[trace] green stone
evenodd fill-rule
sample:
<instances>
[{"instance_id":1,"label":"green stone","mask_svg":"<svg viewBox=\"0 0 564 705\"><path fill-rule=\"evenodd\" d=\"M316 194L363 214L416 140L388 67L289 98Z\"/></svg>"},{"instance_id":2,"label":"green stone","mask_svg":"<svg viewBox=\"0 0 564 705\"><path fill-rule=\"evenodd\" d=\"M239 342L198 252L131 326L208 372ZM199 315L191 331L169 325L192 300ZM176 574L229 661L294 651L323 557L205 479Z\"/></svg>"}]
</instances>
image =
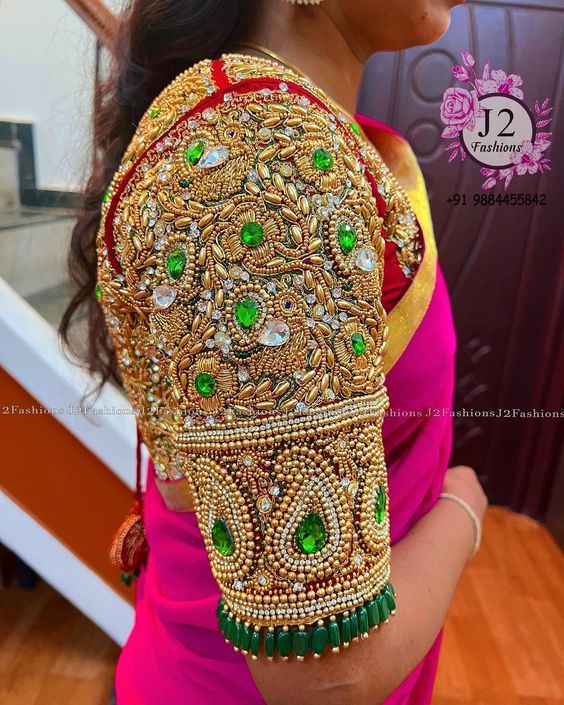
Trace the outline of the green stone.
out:
<instances>
[{"instance_id":1,"label":"green stone","mask_svg":"<svg viewBox=\"0 0 564 705\"><path fill-rule=\"evenodd\" d=\"M175 248L168 254L166 262L166 268L168 273L173 280L178 280L184 271L186 263L186 254L184 250L180 248Z\"/></svg>"},{"instance_id":2,"label":"green stone","mask_svg":"<svg viewBox=\"0 0 564 705\"><path fill-rule=\"evenodd\" d=\"M285 657L289 656L291 652L292 645L291 640L291 636L289 631L279 630L277 636L277 648L280 656Z\"/></svg>"},{"instance_id":3,"label":"green stone","mask_svg":"<svg viewBox=\"0 0 564 705\"><path fill-rule=\"evenodd\" d=\"M257 222L251 221L253 222L248 222L243 225L240 230L240 238L242 243L248 247L255 247L262 243L264 236L264 228Z\"/></svg>"},{"instance_id":4,"label":"green stone","mask_svg":"<svg viewBox=\"0 0 564 705\"><path fill-rule=\"evenodd\" d=\"M219 518L215 523L212 529L212 539L214 546L219 553L224 556L229 556L233 554L234 550L234 544L232 536L227 524L223 518Z\"/></svg>"},{"instance_id":5,"label":"green stone","mask_svg":"<svg viewBox=\"0 0 564 705\"><path fill-rule=\"evenodd\" d=\"M224 611L224 604L222 600L221 599L218 601L218 605L216 609L216 615L219 619L220 614Z\"/></svg>"},{"instance_id":6,"label":"green stone","mask_svg":"<svg viewBox=\"0 0 564 705\"><path fill-rule=\"evenodd\" d=\"M359 632L358 631L358 618L356 612L353 610L350 614L350 626L351 640L357 637Z\"/></svg>"},{"instance_id":7,"label":"green stone","mask_svg":"<svg viewBox=\"0 0 564 705\"><path fill-rule=\"evenodd\" d=\"M225 639L229 640L230 630L231 632L231 626L234 621L232 618L228 617L224 620L223 625L222 632Z\"/></svg>"},{"instance_id":8,"label":"green stone","mask_svg":"<svg viewBox=\"0 0 564 705\"><path fill-rule=\"evenodd\" d=\"M343 616L341 620L341 629L342 639L345 644L349 643L351 639L351 631L350 616Z\"/></svg>"},{"instance_id":9,"label":"green stone","mask_svg":"<svg viewBox=\"0 0 564 705\"><path fill-rule=\"evenodd\" d=\"M375 598L367 603L366 607L368 618L368 623L370 627L375 627L379 622L379 615L378 604Z\"/></svg>"},{"instance_id":10,"label":"green stone","mask_svg":"<svg viewBox=\"0 0 564 705\"><path fill-rule=\"evenodd\" d=\"M251 642L253 633L253 629L249 626L248 627L242 626L241 635L240 646L241 650L245 652L249 652L251 647Z\"/></svg>"},{"instance_id":11,"label":"green stone","mask_svg":"<svg viewBox=\"0 0 564 705\"><path fill-rule=\"evenodd\" d=\"M312 651L317 654L321 654L325 649L327 645L328 639L328 634L327 630L325 626L316 626L312 631L311 637L311 641Z\"/></svg>"},{"instance_id":12,"label":"green stone","mask_svg":"<svg viewBox=\"0 0 564 705\"><path fill-rule=\"evenodd\" d=\"M296 532L295 539L298 548L303 554L310 555L318 552L326 545L326 534L324 525L320 516L315 512L311 512L304 519Z\"/></svg>"},{"instance_id":13,"label":"green stone","mask_svg":"<svg viewBox=\"0 0 564 705\"><path fill-rule=\"evenodd\" d=\"M350 338L351 346L355 355L359 356L365 354L367 347L366 342L364 336L359 332L354 332Z\"/></svg>"},{"instance_id":14,"label":"green stone","mask_svg":"<svg viewBox=\"0 0 564 705\"><path fill-rule=\"evenodd\" d=\"M383 593L386 599L390 612L396 609L396 605L395 598L392 585L389 583L384 587Z\"/></svg>"},{"instance_id":15,"label":"green stone","mask_svg":"<svg viewBox=\"0 0 564 705\"><path fill-rule=\"evenodd\" d=\"M357 242L357 236L353 227L348 222L344 222L339 225L337 233L338 240L342 251L345 254L350 254L353 250Z\"/></svg>"},{"instance_id":16,"label":"green stone","mask_svg":"<svg viewBox=\"0 0 564 705\"><path fill-rule=\"evenodd\" d=\"M97 283L96 282L95 289L95 295L98 300L101 300L102 296L102 290L99 284Z\"/></svg>"},{"instance_id":17,"label":"green stone","mask_svg":"<svg viewBox=\"0 0 564 705\"><path fill-rule=\"evenodd\" d=\"M107 203L110 199L111 197L110 193L110 189L107 189L104 194L102 201L103 203Z\"/></svg>"},{"instance_id":18,"label":"green stone","mask_svg":"<svg viewBox=\"0 0 564 705\"><path fill-rule=\"evenodd\" d=\"M304 630L296 630L293 634L293 648L296 654L296 655L304 657L307 654L309 646L309 637L308 633Z\"/></svg>"},{"instance_id":19,"label":"green stone","mask_svg":"<svg viewBox=\"0 0 564 705\"><path fill-rule=\"evenodd\" d=\"M356 133L360 135L361 133L359 124L356 122L351 122L350 125L351 129Z\"/></svg>"},{"instance_id":20,"label":"green stone","mask_svg":"<svg viewBox=\"0 0 564 705\"><path fill-rule=\"evenodd\" d=\"M255 325L258 319L260 310L259 305L256 300L250 297L248 297L238 301L234 307L234 313L237 323L244 329L248 329Z\"/></svg>"},{"instance_id":21,"label":"green stone","mask_svg":"<svg viewBox=\"0 0 564 705\"><path fill-rule=\"evenodd\" d=\"M327 171L331 169L334 162L332 154L327 150L323 148L317 148L313 153L312 157L312 161L315 167L323 171Z\"/></svg>"},{"instance_id":22,"label":"green stone","mask_svg":"<svg viewBox=\"0 0 564 705\"><path fill-rule=\"evenodd\" d=\"M267 631L265 635L264 644L265 652L266 656L270 657L274 656L275 648L275 635L273 631Z\"/></svg>"},{"instance_id":23,"label":"green stone","mask_svg":"<svg viewBox=\"0 0 564 705\"><path fill-rule=\"evenodd\" d=\"M341 640L338 622L334 621L330 621L328 627L329 638L332 648L336 648L340 646Z\"/></svg>"},{"instance_id":24,"label":"green stone","mask_svg":"<svg viewBox=\"0 0 564 705\"><path fill-rule=\"evenodd\" d=\"M207 373L199 373L194 380L194 385L197 391L200 396L207 397L211 396L215 393L217 384L215 378L211 374Z\"/></svg>"},{"instance_id":25,"label":"green stone","mask_svg":"<svg viewBox=\"0 0 564 705\"><path fill-rule=\"evenodd\" d=\"M180 179L178 183L179 183L180 187L185 188L186 188L190 187L191 183L189 180L185 179Z\"/></svg>"},{"instance_id":26,"label":"green stone","mask_svg":"<svg viewBox=\"0 0 564 705\"><path fill-rule=\"evenodd\" d=\"M149 112L150 118L155 118L159 116L160 112L160 108L156 107L152 107Z\"/></svg>"},{"instance_id":27,"label":"green stone","mask_svg":"<svg viewBox=\"0 0 564 705\"><path fill-rule=\"evenodd\" d=\"M228 637L235 647L240 648L241 635L242 623L237 623L234 619L230 626L229 637Z\"/></svg>"},{"instance_id":28,"label":"green stone","mask_svg":"<svg viewBox=\"0 0 564 705\"><path fill-rule=\"evenodd\" d=\"M204 151L205 147L203 140L197 140L187 147L184 153L184 157L186 162L194 166L198 163L201 158Z\"/></svg>"},{"instance_id":29,"label":"green stone","mask_svg":"<svg viewBox=\"0 0 564 705\"><path fill-rule=\"evenodd\" d=\"M389 618L390 612L385 596L383 594L379 594L376 599L378 604L379 616L380 622L384 622Z\"/></svg>"},{"instance_id":30,"label":"green stone","mask_svg":"<svg viewBox=\"0 0 564 705\"><path fill-rule=\"evenodd\" d=\"M378 487L375 505L375 519L377 523L383 522L386 516L386 498L385 487L381 483Z\"/></svg>"},{"instance_id":31,"label":"green stone","mask_svg":"<svg viewBox=\"0 0 564 705\"><path fill-rule=\"evenodd\" d=\"M250 653L255 656L258 656L260 647L260 631L253 631L250 648Z\"/></svg>"},{"instance_id":32,"label":"green stone","mask_svg":"<svg viewBox=\"0 0 564 705\"><path fill-rule=\"evenodd\" d=\"M128 587L129 587L133 584L134 578L133 574L131 573L122 572L120 575L120 579L123 584Z\"/></svg>"},{"instance_id":33,"label":"green stone","mask_svg":"<svg viewBox=\"0 0 564 705\"><path fill-rule=\"evenodd\" d=\"M364 606L362 606L356 609L358 620L358 626L360 634L366 634L368 631L368 617L367 612Z\"/></svg>"},{"instance_id":34,"label":"green stone","mask_svg":"<svg viewBox=\"0 0 564 705\"><path fill-rule=\"evenodd\" d=\"M226 611L222 611L219 616L218 623L219 621L219 627L221 632L225 637L227 633L228 619L229 619L228 614Z\"/></svg>"}]
</instances>

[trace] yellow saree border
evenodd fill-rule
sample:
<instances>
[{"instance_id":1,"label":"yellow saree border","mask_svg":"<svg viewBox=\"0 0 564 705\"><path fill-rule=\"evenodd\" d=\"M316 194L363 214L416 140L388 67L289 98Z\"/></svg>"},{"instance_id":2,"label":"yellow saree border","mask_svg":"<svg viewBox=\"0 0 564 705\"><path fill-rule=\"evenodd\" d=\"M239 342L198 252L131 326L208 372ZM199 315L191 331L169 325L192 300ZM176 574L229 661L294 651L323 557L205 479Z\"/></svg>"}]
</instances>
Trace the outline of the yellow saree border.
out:
<instances>
[{"instance_id":1,"label":"yellow saree border","mask_svg":"<svg viewBox=\"0 0 564 705\"><path fill-rule=\"evenodd\" d=\"M384 368L386 375L402 355L426 313L433 293L436 281L437 251L430 209L423 175L410 145L402 139L390 133L385 138L394 141L393 149L401 153L401 166L394 170L394 174L405 190L421 227L424 243L423 258L409 288L389 313L387 321L389 329L388 346L384 354Z\"/></svg>"}]
</instances>

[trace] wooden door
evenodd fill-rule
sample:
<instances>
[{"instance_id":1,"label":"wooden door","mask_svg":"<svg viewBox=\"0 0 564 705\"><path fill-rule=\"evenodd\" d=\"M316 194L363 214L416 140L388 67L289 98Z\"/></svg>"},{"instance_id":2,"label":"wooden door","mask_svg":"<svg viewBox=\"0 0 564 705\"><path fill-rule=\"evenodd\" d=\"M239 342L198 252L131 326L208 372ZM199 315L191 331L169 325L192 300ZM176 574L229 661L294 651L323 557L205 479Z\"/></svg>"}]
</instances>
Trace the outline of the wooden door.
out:
<instances>
[{"instance_id":1,"label":"wooden door","mask_svg":"<svg viewBox=\"0 0 564 705\"><path fill-rule=\"evenodd\" d=\"M535 411L562 409L564 372L562 303L564 212L564 122L562 115L564 9L561 1L480 0L455 8L450 31L433 46L375 55L368 64L359 98L360 111L389 124L408 138L418 156L429 190L441 263L451 293L458 338L455 408L461 416L454 419L455 443L452 462L469 464L476 468L491 500L542 518L546 511L556 473L562 435L562 419L535 417ZM455 83L449 69L460 61L460 50L471 51L481 68L488 58L492 67L522 75L527 105L549 96L555 107L551 152L552 171L543 175L530 175L513 180L508 193L546 193L546 206L472 206L472 194L490 193L480 189L484 178L472 161L447 163L439 111L444 90ZM453 206L446 200L455 193L466 193L468 206ZM500 411L500 418L483 415ZM499 183L493 193L504 193Z\"/></svg>"}]
</instances>

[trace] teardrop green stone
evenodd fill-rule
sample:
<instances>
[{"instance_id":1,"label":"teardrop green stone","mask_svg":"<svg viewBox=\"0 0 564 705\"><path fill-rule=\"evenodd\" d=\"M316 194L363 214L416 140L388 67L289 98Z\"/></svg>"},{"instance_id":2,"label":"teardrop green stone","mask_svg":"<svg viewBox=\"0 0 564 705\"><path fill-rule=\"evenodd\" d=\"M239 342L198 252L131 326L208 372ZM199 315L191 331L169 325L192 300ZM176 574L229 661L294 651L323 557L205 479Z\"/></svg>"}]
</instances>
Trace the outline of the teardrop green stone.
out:
<instances>
[{"instance_id":1,"label":"teardrop green stone","mask_svg":"<svg viewBox=\"0 0 564 705\"><path fill-rule=\"evenodd\" d=\"M223 518L217 520L212 528L212 541L214 546L219 553L224 556L229 556L233 554L234 548L234 544L232 536L227 524Z\"/></svg>"},{"instance_id":2,"label":"teardrop green stone","mask_svg":"<svg viewBox=\"0 0 564 705\"><path fill-rule=\"evenodd\" d=\"M297 530L295 536L296 545L303 554L310 555L318 552L326 545L326 531L321 517L315 512L310 512L304 519Z\"/></svg>"},{"instance_id":3,"label":"teardrop green stone","mask_svg":"<svg viewBox=\"0 0 564 705\"><path fill-rule=\"evenodd\" d=\"M247 222L242 227L240 231L240 239L243 244L249 247L256 247L264 240L264 228L257 222Z\"/></svg>"},{"instance_id":4,"label":"teardrop green stone","mask_svg":"<svg viewBox=\"0 0 564 705\"><path fill-rule=\"evenodd\" d=\"M248 297L238 301L234 307L234 313L237 323L244 329L248 329L255 325L258 319L259 313L259 305L253 298Z\"/></svg>"},{"instance_id":5,"label":"teardrop green stone","mask_svg":"<svg viewBox=\"0 0 564 705\"><path fill-rule=\"evenodd\" d=\"M379 485L378 487L375 505L375 519L377 523L383 522L386 516L386 498L385 489L383 485Z\"/></svg>"},{"instance_id":6,"label":"teardrop green stone","mask_svg":"<svg viewBox=\"0 0 564 705\"><path fill-rule=\"evenodd\" d=\"M323 148L319 148L313 151L312 159L313 163L316 168L321 170L326 171L330 170L333 166L334 161L331 152Z\"/></svg>"},{"instance_id":7,"label":"teardrop green stone","mask_svg":"<svg viewBox=\"0 0 564 705\"><path fill-rule=\"evenodd\" d=\"M353 250L357 242L357 236L353 227L348 222L342 222L338 228L337 235L341 249L344 254L350 254Z\"/></svg>"},{"instance_id":8,"label":"teardrop green stone","mask_svg":"<svg viewBox=\"0 0 564 705\"><path fill-rule=\"evenodd\" d=\"M100 283L96 283L95 288L95 295L98 300L101 300L102 296L102 290L99 284Z\"/></svg>"},{"instance_id":9,"label":"teardrop green stone","mask_svg":"<svg viewBox=\"0 0 564 705\"><path fill-rule=\"evenodd\" d=\"M207 373L200 373L195 377L194 381L194 385L197 391L200 396L207 397L211 396L215 393L217 385L215 378L211 374Z\"/></svg>"},{"instance_id":10,"label":"teardrop green stone","mask_svg":"<svg viewBox=\"0 0 564 705\"><path fill-rule=\"evenodd\" d=\"M354 332L351 336L350 340L353 351L357 356L363 355L366 351L367 345L364 336L359 332Z\"/></svg>"},{"instance_id":11,"label":"teardrop green stone","mask_svg":"<svg viewBox=\"0 0 564 705\"><path fill-rule=\"evenodd\" d=\"M184 250L180 248L174 248L168 255L166 263L167 272L173 280L178 280L184 271L186 263L186 254Z\"/></svg>"},{"instance_id":12,"label":"teardrop green stone","mask_svg":"<svg viewBox=\"0 0 564 705\"><path fill-rule=\"evenodd\" d=\"M201 158L204 151L205 145L203 140L197 140L187 147L184 153L184 157L186 162L194 166L198 163Z\"/></svg>"}]
</instances>

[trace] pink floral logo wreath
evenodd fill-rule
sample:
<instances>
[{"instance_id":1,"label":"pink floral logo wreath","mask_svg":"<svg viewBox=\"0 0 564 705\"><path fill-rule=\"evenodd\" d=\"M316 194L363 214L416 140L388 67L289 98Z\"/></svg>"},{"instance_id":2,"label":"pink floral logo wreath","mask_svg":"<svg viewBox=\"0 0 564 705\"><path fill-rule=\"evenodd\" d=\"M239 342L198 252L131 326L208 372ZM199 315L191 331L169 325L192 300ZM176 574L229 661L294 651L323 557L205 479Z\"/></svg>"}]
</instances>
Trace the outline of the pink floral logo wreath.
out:
<instances>
[{"instance_id":1,"label":"pink floral logo wreath","mask_svg":"<svg viewBox=\"0 0 564 705\"><path fill-rule=\"evenodd\" d=\"M467 155L467 148L463 139L463 131L474 131L477 126L477 118L484 118L484 109L481 103L486 96L498 96L503 93L521 102L524 97L522 76L515 74L508 75L503 69L490 70L490 60L485 63L481 79L476 72L474 58L469 52L461 51L463 65L456 65L451 70L458 82L472 86L473 90L459 87L450 87L444 92L440 112L442 122L446 125L441 136L449 142L444 150L450 152L448 162L452 162L458 155L463 162ZM550 159L543 155L550 145L551 132L542 131L552 120L552 108L547 97L540 105L537 99L534 104L534 132L532 140L523 140L518 149L509 155L510 166L498 169L482 167L480 171L487 178L482 185L482 189L489 189L495 186L498 181L503 181L505 191L514 177L550 171Z\"/></svg>"}]
</instances>

